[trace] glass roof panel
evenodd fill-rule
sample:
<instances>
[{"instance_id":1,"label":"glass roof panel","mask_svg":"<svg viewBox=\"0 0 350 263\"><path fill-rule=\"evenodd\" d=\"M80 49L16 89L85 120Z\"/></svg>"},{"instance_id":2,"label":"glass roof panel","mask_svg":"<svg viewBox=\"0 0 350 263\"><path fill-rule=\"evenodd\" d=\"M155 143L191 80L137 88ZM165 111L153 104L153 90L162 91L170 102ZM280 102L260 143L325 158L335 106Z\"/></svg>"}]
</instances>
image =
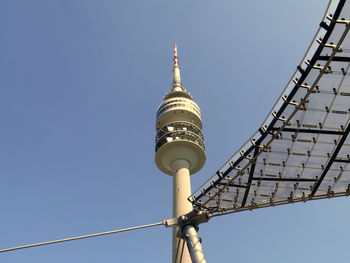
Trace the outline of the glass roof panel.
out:
<instances>
[{"instance_id":1,"label":"glass roof panel","mask_svg":"<svg viewBox=\"0 0 350 263\"><path fill-rule=\"evenodd\" d=\"M206 182L188 199L196 206L218 214L227 211L236 212L289 203L341 196L350 194L350 135L348 139L350 128L350 36L348 32L350 28L350 4L345 1L337 0L330 3L321 24L300 65L262 125L256 133Z\"/></svg>"}]
</instances>

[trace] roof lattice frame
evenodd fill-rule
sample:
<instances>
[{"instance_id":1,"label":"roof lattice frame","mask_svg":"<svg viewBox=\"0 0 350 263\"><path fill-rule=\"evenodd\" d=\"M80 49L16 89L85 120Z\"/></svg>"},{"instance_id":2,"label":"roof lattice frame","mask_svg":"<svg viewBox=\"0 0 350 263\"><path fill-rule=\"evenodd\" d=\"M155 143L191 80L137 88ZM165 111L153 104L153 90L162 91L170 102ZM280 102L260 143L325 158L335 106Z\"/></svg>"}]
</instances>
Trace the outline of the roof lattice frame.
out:
<instances>
[{"instance_id":1,"label":"roof lattice frame","mask_svg":"<svg viewBox=\"0 0 350 263\"><path fill-rule=\"evenodd\" d=\"M221 168L199 189L189 199L195 206L217 213L225 211L241 211L289 203L341 196L350 194L350 125L350 38L349 34L350 24L350 3L343 0L331 1L314 39L299 66L270 113L260 128L226 164Z\"/></svg>"}]
</instances>

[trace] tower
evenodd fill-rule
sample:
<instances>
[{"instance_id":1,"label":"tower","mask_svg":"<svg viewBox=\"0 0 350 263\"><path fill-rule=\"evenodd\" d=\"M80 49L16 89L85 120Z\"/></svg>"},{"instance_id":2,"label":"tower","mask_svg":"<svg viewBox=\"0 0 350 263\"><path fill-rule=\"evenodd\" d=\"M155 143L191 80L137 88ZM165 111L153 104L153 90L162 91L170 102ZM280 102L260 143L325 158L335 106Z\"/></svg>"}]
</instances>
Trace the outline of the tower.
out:
<instances>
[{"instance_id":1,"label":"tower","mask_svg":"<svg viewBox=\"0 0 350 263\"><path fill-rule=\"evenodd\" d=\"M206 158L205 153L204 138L202 132L202 125L200 109L197 104L193 101L192 97L184 88L181 82L180 69L178 58L176 45L174 45L173 81L171 90L164 98L157 111L156 120L156 144L155 148L156 154L155 159L157 167L163 172L173 176L173 218L178 217L192 211L192 204L186 199L191 195L190 176L200 170L204 165ZM173 263L179 263L181 258L183 263L190 263L191 261L186 245L183 240L177 237L178 228L173 228Z\"/></svg>"}]
</instances>

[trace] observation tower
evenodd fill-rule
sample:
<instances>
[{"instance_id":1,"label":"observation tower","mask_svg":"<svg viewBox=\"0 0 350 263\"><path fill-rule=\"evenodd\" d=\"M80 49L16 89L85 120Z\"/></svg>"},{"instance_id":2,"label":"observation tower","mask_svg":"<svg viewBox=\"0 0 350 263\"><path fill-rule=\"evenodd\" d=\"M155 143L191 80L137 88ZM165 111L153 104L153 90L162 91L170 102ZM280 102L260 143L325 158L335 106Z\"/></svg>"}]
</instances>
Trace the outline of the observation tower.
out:
<instances>
[{"instance_id":1,"label":"observation tower","mask_svg":"<svg viewBox=\"0 0 350 263\"><path fill-rule=\"evenodd\" d=\"M204 165L206 158L205 153L204 138L202 132L202 123L200 109L197 104L193 101L192 97L184 88L181 82L180 69L178 58L176 45L174 45L173 81L171 90L164 98L157 111L156 122L156 131L155 148L156 154L155 159L157 167L166 174L173 176L173 217L177 218L192 211L192 205L187 199L191 195L190 176L200 170ZM191 259L184 240L178 237L178 227L173 227L173 263L191 263Z\"/></svg>"}]
</instances>

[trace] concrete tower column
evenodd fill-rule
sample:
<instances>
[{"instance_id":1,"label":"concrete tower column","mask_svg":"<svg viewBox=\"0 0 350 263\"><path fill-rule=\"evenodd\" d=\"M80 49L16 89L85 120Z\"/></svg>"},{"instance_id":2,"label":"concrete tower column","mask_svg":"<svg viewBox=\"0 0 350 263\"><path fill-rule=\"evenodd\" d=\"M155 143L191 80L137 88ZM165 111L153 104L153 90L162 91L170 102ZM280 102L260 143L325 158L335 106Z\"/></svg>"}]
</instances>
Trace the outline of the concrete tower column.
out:
<instances>
[{"instance_id":1,"label":"concrete tower column","mask_svg":"<svg viewBox=\"0 0 350 263\"><path fill-rule=\"evenodd\" d=\"M186 199L191 195L190 174L189 170L190 168L190 164L187 160L183 159L178 159L172 162L173 176L173 217L176 218L182 215L189 213L192 209L192 204ZM192 263L191 258L188 249L186 245L185 240L177 237L178 229L177 227L173 227L173 263Z\"/></svg>"}]
</instances>

